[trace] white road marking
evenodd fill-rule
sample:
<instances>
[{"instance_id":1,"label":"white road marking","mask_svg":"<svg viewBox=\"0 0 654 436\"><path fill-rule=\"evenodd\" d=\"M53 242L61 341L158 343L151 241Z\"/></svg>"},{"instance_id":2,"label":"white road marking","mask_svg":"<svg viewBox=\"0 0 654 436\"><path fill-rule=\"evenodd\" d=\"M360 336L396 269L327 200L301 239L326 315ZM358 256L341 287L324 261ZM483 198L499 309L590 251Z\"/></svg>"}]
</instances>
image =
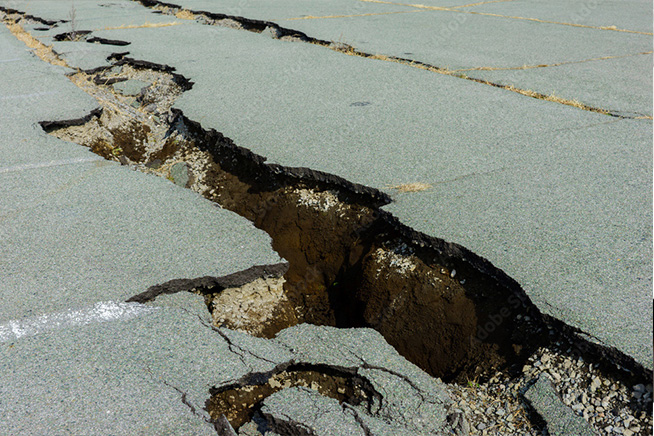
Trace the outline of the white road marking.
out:
<instances>
[{"instance_id":1,"label":"white road marking","mask_svg":"<svg viewBox=\"0 0 654 436\"><path fill-rule=\"evenodd\" d=\"M150 307L137 303L129 303L108 301L96 303L92 308L42 315L37 317L18 320L13 320L0 324L0 343L12 341L25 336L32 336L52 330L68 327L81 326L96 323L131 319L157 310L157 308Z\"/></svg>"}]
</instances>

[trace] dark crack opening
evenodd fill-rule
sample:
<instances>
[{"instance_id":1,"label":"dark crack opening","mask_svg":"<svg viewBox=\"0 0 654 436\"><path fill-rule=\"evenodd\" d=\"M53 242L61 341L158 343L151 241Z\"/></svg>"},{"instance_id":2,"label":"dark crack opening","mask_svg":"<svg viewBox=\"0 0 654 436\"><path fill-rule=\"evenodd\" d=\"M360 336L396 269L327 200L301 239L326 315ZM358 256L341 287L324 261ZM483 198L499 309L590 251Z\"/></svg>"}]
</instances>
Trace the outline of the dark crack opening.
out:
<instances>
[{"instance_id":1,"label":"dark crack opening","mask_svg":"<svg viewBox=\"0 0 654 436\"><path fill-rule=\"evenodd\" d=\"M265 336L273 336L279 329L300 322L343 327L374 327L405 357L433 375L449 380L487 373L491 370L521 364L536 348L564 335L611 364L638 371L639 365L619 353L576 338L574 329L557 320L542 315L515 281L486 261L463 247L413 231L379 208L391 200L385 193L318 171L267 164L264 158L238 146L214 129L205 129L172 107L175 98L193 85L191 81L175 73L173 68L117 55L113 66L72 74L71 79L105 105L83 119L41 123L49 134L85 145L99 155L170 179L249 219L271 236L274 249L289 262L282 289L287 302L274 308L285 321L266 331ZM134 95L125 95L115 89L116 84L137 80L148 84Z\"/></svg>"},{"instance_id":2,"label":"dark crack opening","mask_svg":"<svg viewBox=\"0 0 654 436\"><path fill-rule=\"evenodd\" d=\"M155 286L130 301L146 302L163 294L189 290L204 295L215 324L270 338L284 328L303 322L341 327L371 327L379 331L398 352L430 374L449 382L482 379L497 370L517 372L537 348L563 342L570 345L571 352L627 380L651 380L651 374L634 360L615 349L604 347L581 338L579 331L539 311L516 282L489 262L463 247L414 231L380 208L391 201L386 193L319 171L268 164L263 157L237 145L216 130L204 128L172 106L176 98L194 85L190 80L174 72L173 67L131 59L120 53L112 57L113 65L70 75L72 81L99 100L102 107L82 119L40 123L47 133L85 146L103 157L164 178L189 189L246 218L271 236L273 247L289 264L259 267L221 278L182 279ZM250 392L236 385L209 405L216 418L241 401L236 422L252 416L261 397L272 388L256 383ZM269 297L258 307L247 306L249 286ZM250 323L240 323L221 312L221 308L232 304ZM315 372L310 377L324 377Z\"/></svg>"},{"instance_id":3,"label":"dark crack opening","mask_svg":"<svg viewBox=\"0 0 654 436\"><path fill-rule=\"evenodd\" d=\"M252 374L245 380L236 385L230 385L212 389L211 396L206 405L212 419L218 419L222 414L226 417L232 426L237 430L244 424L252 420L255 414L259 412L263 400L278 391L292 387L305 387L316 391L323 395L354 406L362 406L368 409L373 407L374 399L379 399L380 395L374 389L367 380L346 369L331 367L324 365L296 364L281 368L270 374Z\"/></svg>"}]
</instances>

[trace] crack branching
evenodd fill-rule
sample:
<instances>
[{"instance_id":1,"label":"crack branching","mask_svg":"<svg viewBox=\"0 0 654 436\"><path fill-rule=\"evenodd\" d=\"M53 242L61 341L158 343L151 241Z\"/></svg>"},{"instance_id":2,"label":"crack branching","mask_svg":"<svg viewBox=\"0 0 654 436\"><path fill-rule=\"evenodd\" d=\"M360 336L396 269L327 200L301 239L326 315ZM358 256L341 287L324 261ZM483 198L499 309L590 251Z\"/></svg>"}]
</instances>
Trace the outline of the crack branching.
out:
<instances>
[{"instance_id":1,"label":"crack branching","mask_svg":"<svg viewBox=\"0 0 654 436\"><path fill-rule=\"evenodd\" d=\"M188 393L182 389L178 387L167 381L161 377L155 377L155 376L151 368L146 364L145 369L148 374L153 381L158 382L172 389L177 392L180 396L180 401L188 408L191 413L199 419L215 427L216 427L216 423L211 417L207 416L208 415L199 411L203 409L201 409L188 400Z\"/></svg>"},{"instance_id":2,"label":"crack branching","mask_svg":"<svg viewBox=\"0 0 654 436\"><path fill-rule=\"evenodd\" d=\"M246 362L243 359L246 354L251 356L256 359L270 363L275 365L279 365L279 362L268 359L248 349L242 347L238 345L223 331L221 329L214 326L206 323L202 318L199 318L201 323L206 327L211 329L222 337L228 345L230 351L240 356L244 363Z\"/></svg>"},{"instance_id":3,"label":"crack branching","mask_svg":"<svg viewBox=\"0 0 654 436\"><path fill-rule=\"evenodd\" d=\"M353 417L364 433L365 436L376 436L373 432L363 420L357 410L349 404L343 402L342 404L343 411L349 412Z\"/></svg>"},{"instance_id":4,"label":"crack branching","mask_svg":"<svg viewBox=\"0 0 654 436\"><path fill-rule=\"evenodd\" d=\"M649 117L638 114L634 116L616 112L584 103L576 99L570 99L551 94L545 94L534 90L520 88L513 85L507 85L480 78L469 77L465 72L470 70L465 69L453 70L413 59L390 55L369 53L358 49L351 45L338 42L324 40L312 37L303 32L281 26L274 22L251 19L245 17L205 11L186 9L178 5L154 0L133 0L155 10L184 19L195 20L204 24L225 26L260 33L267 29L271 29L271 35L278 39L308 43L325 47L348 55L383 61L398 63L407 66L462 79L512 92L528 97L573 107L583 110L620 118L639 119ZM474 13L470 11L463 11L455 8L433 7L434 9L455 12ZM417 7L422 5L408 5ZM530 19L536 21L542 20Z\"/></svg>"}]
</instances>

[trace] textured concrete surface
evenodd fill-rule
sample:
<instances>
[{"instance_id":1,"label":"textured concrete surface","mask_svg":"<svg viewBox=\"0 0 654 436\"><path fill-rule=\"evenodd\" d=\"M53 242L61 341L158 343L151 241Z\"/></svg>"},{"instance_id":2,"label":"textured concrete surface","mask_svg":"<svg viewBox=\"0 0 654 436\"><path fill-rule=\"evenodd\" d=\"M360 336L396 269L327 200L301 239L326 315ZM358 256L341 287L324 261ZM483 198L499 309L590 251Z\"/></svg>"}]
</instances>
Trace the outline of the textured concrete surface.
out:
<instances>
[{"instance_id":1,"label":"textured concrete surface","mask_svg":"<svg viewBox=\"0 0 654 436\"><path fill-rule=\"evenodd\" d=\"M273 21L281 26L299 30L314 38L347 43L365 52L399 57L423 62L472 77L580 101L593 106L632 115L652 115L652 67L652 11L647 2L631 2L627 5L613 1L593 1L543 2L524 0L519 1L466 3L453 1L423 2L380 2L356 1L275 3L274 11L264 0L244 2L233 0L219 2L181 0L173 3L190 9L237 15L263 20ZM506 35L521 35L508 40ZM538 71L531 74L533 66ZM496 71L478 70L490 68Z\"/></svg>"},{"instance_id":2,"label":"textured concrete surface","mask_svg":"<svg viewBox=\"0 0 654 436\"><path fill-rule=\"evenodd\" d=\"M0 404L0 426L4 434L146 434L216 434L210 425L183 403L181 394L186 393L190 404L197 404L198 396L208 395L208 386L203 385L219 374L224 377L235 376L245 368L237 356L229 353L226 343L200 324L195 314L179 309L140 308L140 313L133 317L55 329L0 345L0 374L3 380ZM221 360L213 359L220 353Z\"/></svg>"},{"instance_id":3,"label":"textured concrete surface","mask_svg":"<svg viewBox=\"0 0 654 436\"><path fill-rule=\"evenodd\" d=\"M367 381L375 394L373 406L341 404L316 394L327 413L346 410L350 419L325 416L315 421L321 408L311 408L314 413L289 413L307 402L305 390L285 389L269 397L263 416L285 416L293 428L316 427L319 434L351 434L355 430L368 435L413 434L435 434L448 431L447 415L452 404L440 381L433 379L398 355L377 332L367 329L340 330L335 328L300 325L282 331L277 339L267 340L224 329L219 334L211 328L203 298L187 293L161 297L151 304L124 303L122 316L111 317L105 304L104 322L70 324L47 330L32 331L19 340L6 341L0 324L0 375L4 381L0 389L0 426L5 434L216 434L204 409L212 388L246 385L245 381L254 378L260 382L292 364L317 369L328 367L345 370ZM283 435L275 422L271 420L267 426ZM328 355L321 353L325 349L339 351ZM67 312L79 320L81 312Z\"/></svg>"},{"instance_id":4,"label":"textured concrete surface","mask_svg":"<svg viewBox=\"0 0 654 436\"><path fill-rule=\"evenodd\" d=\"M505 14L509 16L530 17L557 22L562 22L582 25L602 27L614 26L619 29L626 29L643 32L652 32L652 9L649 2L645 0L631 0L627 8L624 2L617 0L593 1L567 0L554 0L546 2L541 2L537 0L507 2L499 4L490 2L469 6L467 10L485 13Z\"/></svg>"},{"instance_id":5,"label":"textured concrete surface","mask_svg":"<svg viewBox=\"0 0 654 436\"><path fill-rule=\"evenodd\" d=\"M227 274L257 264L280 260L270 247L270 239L244 219L162 179L137 173L100 158L85 148L47 136L37 122L82 117L96 106L95 101L66 79L64 68L51 66L34 56L2 26L0 30L0 185L0 348L0 377L3 381L0 396L0 434L216 434L212 427L186 407L173 383L195 382L197 367L226 346L205 329L188 328L199 320L182 309L153 310L120 302L158 283L175 278ZM208 388L201 386L194 390L208 396ZM213 365L210 371L228 374ZM229 356L225 355L220 364L227 364ZM208 315L204 302L199 307Z\"/></svg>"}]
</instances>

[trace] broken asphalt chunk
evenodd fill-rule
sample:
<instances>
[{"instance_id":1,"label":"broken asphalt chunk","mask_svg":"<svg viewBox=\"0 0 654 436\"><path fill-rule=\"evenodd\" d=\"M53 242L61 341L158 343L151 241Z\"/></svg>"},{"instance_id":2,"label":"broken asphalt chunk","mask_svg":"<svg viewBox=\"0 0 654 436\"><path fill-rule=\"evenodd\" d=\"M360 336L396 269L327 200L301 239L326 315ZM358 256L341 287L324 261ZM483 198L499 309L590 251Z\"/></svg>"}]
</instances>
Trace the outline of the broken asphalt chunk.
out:
<instances>
[{"instance_id":1,"label":"broken asphalt chunk","mask_svg":"<svg viewBox=\"0 0 654 436\"><path fill-rule=\"evenodd\" d=\"M224 413L236 429L250 421L256 413L263 415L270 430L282 434L337 435L342 434L386 435L395 434L450 434L454 432L449 415L453 403L440 380L431 377L399 355L378 332L371 329L339 329L331 327L302 324L284 330L267 343L281 347L293 356L286 362L278 364L271 373L248 373L237 382L214 387L207 407L211 416L216 419ZM225 329L220 329L229 339L232 346L262 356L254 347L262 340Z\"/></svg>"},{"instance_id":2,"label":"broken asphalt chunk","mask_svg":"<svg viewBox=\"0 0 654 436\"><path fill-rule=\"evenodd\" d=\"M577 416L572 409L568 408L561 400L557 394L552 383L546 375L541 374L534 385L531 386L524 394L525 398L529 401L536 411L545 421L550 435L555 436L577 435L580 436L591 436L596 435L587 422L583 417Z\"/></svg>"}]
</instances>

